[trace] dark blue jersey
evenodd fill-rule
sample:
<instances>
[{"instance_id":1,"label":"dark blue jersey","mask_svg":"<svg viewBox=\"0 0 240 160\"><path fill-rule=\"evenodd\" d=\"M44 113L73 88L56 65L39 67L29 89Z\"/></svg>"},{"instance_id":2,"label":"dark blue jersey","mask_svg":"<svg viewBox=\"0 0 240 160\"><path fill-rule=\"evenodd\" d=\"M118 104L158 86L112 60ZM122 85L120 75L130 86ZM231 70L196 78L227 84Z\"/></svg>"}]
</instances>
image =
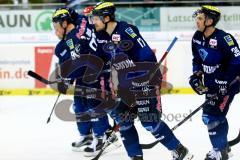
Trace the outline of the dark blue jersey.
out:
<instances>
[{"instance_id":1,"label":"dark blue jersey","mask_svg":"<svg viewBox=\"0 0 240 160\"><path fill-rule=\"evenodd\" d=\"M83 67L78 67L81 66L79 61L78 63L78 59L79 59L81 55L95 55L97 46L96 43L96 39L93 26L89 25L87 17L81 16L78 20L78 25L76 25L74 29L73 29L66 35L65 39L61 40L57 45L55 51L56 56L58 57L61 70L67 71L67 73L70 73L65 75L64 78L70 78L74 79L77 78L77 85L82 85L84 84L82 80L82 78L85 72L87 66ZM67 63L69 65L63 65ZM63 69L62 66L66 66ZM69 69L71 70L66 70Z\"/></svg>"},{"instance_id":2,"label":"dark blue jersey","mask_svg":"<svg viewBox=\"0 0 240 160\"><path fill-rule=\"evenodd\" d=\"M120 96L123 96L122 93L129 98L134 100L130 95L133 90L147 90L150 88L152 88L161 83L161 74L158 70L155 74L157 77L151 77L151 81L157 79L157 81L153 83L149 81L149 73L155 69L156 64L157 60L155 55L153 51L140 34L136 26L135 26L122 21L118 22L111 35L110 35L105 31L96 32L98 47L97 53L98 52L104 60L105 64L104 70L110 70L115 69L118 74L113 74L112 79L117 79L118 83L118 92ZM109 79L110 75L109 73L104 74L106 79ZM105 85L108 86L108 84Z\"/></svg>"},{"instance_id":3,"label":"dark blue jersey","mask_svg":"<svg viewBox=\"0 0 240 160\"><path fill-rule=\"evenodd\" d=\"M104 59L105 65L105 69L109 68L112 72L111 78L113 81L115 87L117 87L117 94L126 105L131 106L136 105L136 99L156 98L157 89L156 85L159 86L161 82L162 77L160 71L152 73L157 69L156 66L157 59L153 51L140 34L136 26L120 21L122 22L116 22L116 26L110 36L106 31L101 31L96 33L98 46L98 51Z\"/></svg>"},{"instance_id":4,"label":"dark blue jersey","mask_svg":"<svg viewBox=\"0 0 240 160\"><path fill-rule=\"evenodd\" d=\"M225 81L231 82L237 75L240 75L240 52L239 47L236 41L232 35L221 30L216 28L212 35L207 38L204 38L203 33L197 30L194 35L192 40L193 66L193 72L203 71L204 75L204 82L205 86L209 88L211 92L215 92L213 87L216 81L216 80Z\"/></svg>"},{"instance_id":5,"label":"dark blue jersey","mask_svg":"<svg viewBox=\"0 0 240 160\"><path fill-rule=\"evenodd\" d=\"M139 31L136 27L125 22L121 21L122 22L117 22L117 25L111 35L110 35L104 31L97 32L98 52L101 54L105 54L100 57L106 57L104 60L107 65L111 64L111 61L119 54L125 54L129 57L128 58L125 62L112 64L113 67L117 70L125 69L129 67L134 66L134 62L157 62L157 60L152 50L142 37L139 32Z\"/></svg>"},{"instance_id":6,"label":"dark blue jersey","mask_svg":"<svg viewBox=\"0 0 240 160\"><path fill-rule=\"evenodd\" d=\"M122 22L117 22L117 25L111 35L110 35L104 31L101 31L97 33L97 41L99 45L98 50L99 48L99 52L106 54L110 57L113 58L114 55L113 50L116 54L120 53L124 53L134 62L145 62L143 61L151 62L155 62L157 61L155 56L153 52L149 46L142 37L139 32L139 31L136 26L134 26L125 22L121 21ZM114 50L110 47L110 42L117 43L119 44L113 48L116 50ZM106 43L109 44L109 45L106 45Z\"/></svg>"}]
</instances>

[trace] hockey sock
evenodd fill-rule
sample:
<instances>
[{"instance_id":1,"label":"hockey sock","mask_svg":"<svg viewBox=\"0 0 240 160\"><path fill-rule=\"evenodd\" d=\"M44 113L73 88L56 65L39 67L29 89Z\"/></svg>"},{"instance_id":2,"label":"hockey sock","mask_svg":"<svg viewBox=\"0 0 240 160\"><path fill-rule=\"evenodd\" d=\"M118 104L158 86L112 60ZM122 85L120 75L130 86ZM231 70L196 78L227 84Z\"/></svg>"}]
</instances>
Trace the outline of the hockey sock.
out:
<instances>
[{"instance_id":1,"label":"hockey sock","mask_svg":"<svg viewBox=\"0 0 240 160\"><path fill-rule=\"evenodd\" d=\"M224 120L224 122L222 122L217 126L214 128L208 130L210 140L214 149L217 150L223 150L227 145L227 140L228 128L228 124L227 120Z\"/></svg>"},{"instance_id":2,"label":"hockey sock","mask_svg":"<svg viewBox=\"0 0 240 160\"><path fill-rule=\"evenodd\" d=\"M91 133L91 129L92 127L91 122L77 122L77 126L80 134L83 135L87 135Z\"/></svg>"},{"instance_id":3,"label":"hockey sock","mask_svg":"<svg viewBox=\"0 0 240 160\"><path fill-rule=\"evenodd\" d=\"M93 130L93 131L95 135L95 136L100 137L98 136L103 136L106 130L110 128L109 122L108 120L108 116L106 115L104 116L99 118L95 118L91 119Z\"/></svg>"},{"instance_id":4,"label":"hockey sock","mask_svg":"<svg viewBox=\"0 0 240 160\"><path fill-rule=\"evenodd\" d=\"M175 136L171 130L167 125L165 122L161 121L156 128L152 133L155 137L157 139L167 148L169 149L167 150L175 150L180 142L179 141Z\"/></svg>"},{"instance_id":5,"label":"hockey sock","mask_svg":"<svg viewBox=\"0 0 240 160\"><path fill-rule=\"evenodd\" d=\"M138 134L134 125L130 125L132 126L124 127L125 128L121 127L120 126L120 131L122 140L129 157L133 157L137 155L143 155L141 147L139 143L139 139Z\"/></svg>"}]
</instances>

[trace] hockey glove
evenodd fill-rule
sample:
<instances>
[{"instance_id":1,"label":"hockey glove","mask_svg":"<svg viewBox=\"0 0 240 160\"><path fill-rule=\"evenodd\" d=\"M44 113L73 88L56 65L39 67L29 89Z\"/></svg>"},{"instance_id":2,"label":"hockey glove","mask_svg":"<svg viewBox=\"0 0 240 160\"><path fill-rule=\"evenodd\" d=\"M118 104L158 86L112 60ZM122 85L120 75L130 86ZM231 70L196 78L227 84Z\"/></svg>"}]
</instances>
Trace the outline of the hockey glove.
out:
<instances>
[{"instance_id":1,"label":"hockey glove","mask_svg":"<svg viewBox=\"0 0 240 160\"><path fill-rule=\"evenodd\" d=\"M57 87L58 87L58 91L63 94L66 94L67 93L68 85L66 84L62 81L60 82L58 82Z\"/></svg>"},{"instance_id":2,"label":"hockey glove","mask_svg":"<svg viewBox=\"0 0 240 160\"><path fill-rule=\"evenodd\" d=\"M207 87L205 87L202 81L202 76L199 76L195 74L194 74L191 76L190 77L189 83L192 88L196 93L200 95L204 94L208 91Z\"/></svg>"}]
</instances>

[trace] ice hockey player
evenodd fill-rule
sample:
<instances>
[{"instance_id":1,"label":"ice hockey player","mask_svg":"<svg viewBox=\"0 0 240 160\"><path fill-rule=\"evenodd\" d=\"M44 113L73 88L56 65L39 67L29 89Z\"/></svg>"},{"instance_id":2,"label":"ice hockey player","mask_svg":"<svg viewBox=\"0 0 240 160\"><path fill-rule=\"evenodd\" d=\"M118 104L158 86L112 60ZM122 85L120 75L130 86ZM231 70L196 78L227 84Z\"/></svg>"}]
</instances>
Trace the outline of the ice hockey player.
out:
<instances>
[{"instance_id":1,"label":"ice hockey player","mask_svg":"<svg viewBox=\"0 0 240 160\"><path fill-rule=\"evenodd\" d=\"M137 62L151 62L155 64L157 61L153 52L149 46L141 36L136 26L130 25L124 21L119 22L115 20L115 7L113 3L109 2L99 2L92 11L92 19L96 30L97 40L102 51L109 59L104 61L119 73L125 70L129 70L135 67ZM130 116L126 120L122 115L126 116L134 114L138 116L143 126L155 136L168 150L172 151L172 155L174 160L192 159L193 156L189 154L188 149L182 145L172 132L165 122L161 120L160 114L156 107L160 104L156 97L151 98L137 99L135 106L131 108L122 100L114 112L116 117L115 118L120 127L120 131L123 143L129 157L133 160L143 160L143 153L139 143L139 139L137 131L134 125L134 116ZM119 84L118 85L118 93L121 92L121 87L124 88L125 82L131 80L132 87L144 90L148 90L149 83L146 81L133 81L140 75L133 69L126 77L122 79L118 77ZM159 85L161 81L161 75L159 71L155 74L157 74ZM125 93L126 97L130 96L129 94ZM145 70L149 70L149 68L145 68ZM150 117L154 115L154 119ZM121 62L121 57L123 58ZM120 97L122 99L121 94Z\"/></svg>"},{"instance_id":2,"label":"ice hockey player","mask_svg":"<svg viewBox=\"0 0 240 160\"><path fill-rule=\"evenodd\" d=\"M192 50L193 58L192 62L193 68L193 74L190 78L189 83L195 92L200 95L205 94L207 99L211 100L203 109L202 119L208 130L210 140L213 148L206 156L205 160L225 160L229 159L228 152L229 150L227 137L228 133L228 123L226 116L230 105L234 98L235 94L239 92L239 82L231 83L240 73L240 52L238 44L232 35L215 27L219 21L221 14L220 10L216 7L208 5L204 5L193 14L196 20L197 30L192 39Z\"/></svg>"},{"instance_id":3,"label":"ice hockey player","mask_svg":"<svg viewBox=\"0 0 240 160\"><path fill-rule=\"evenodd\" d=\"M55 52L56 56L59 58L59 62L61 71L65 69L61 68L66 61L73 61L81 57L79 55L90 54L95 54L96 48L96 43L92 44L95 42L94 29L89 26L88 22L88 18L83 15L79 16L74 12L70 9L66 8L58 8L53 14L52 20L56 35L60 40L56 47ZM103 145L105 140L107 137L105 133L110 127L107 115L99 117L91 117L91 121L81 121L77 115L85 112L92 108L94 108L101 102L91 97L82 97L75 94L73 107L76 114L78 130L80 134L80 140L77 142L73 142L72 145L74 151L82 151L82 146L91 145L83 149L86 156L95 156L100 149ZM96 82L91 84L86 84L80 77L82 77L85 71L86 67L82 67L75 70L75 68L71 68L75 71L63 78L77 78L75 82L77 86L84 86L96 88L100 88L100 83ZM68 87L64 82L58 84L58 89L60 92L66 94ZM74 22L69 10L74 13L74 18L79 17ZM93 138L91 132L93 132L94 136ZM116 141L117 139L116 135L114 141Z\"/></svg>"}]
</instances>

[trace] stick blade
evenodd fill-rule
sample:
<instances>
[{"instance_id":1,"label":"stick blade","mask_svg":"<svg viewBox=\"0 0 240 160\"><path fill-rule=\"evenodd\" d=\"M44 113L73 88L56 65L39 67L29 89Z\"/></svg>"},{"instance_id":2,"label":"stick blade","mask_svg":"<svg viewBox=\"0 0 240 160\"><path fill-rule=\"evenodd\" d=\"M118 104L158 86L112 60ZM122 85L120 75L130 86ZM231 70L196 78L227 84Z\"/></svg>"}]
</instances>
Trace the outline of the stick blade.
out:
<instances>
[{"instance_id":1,"label":"stick blade","mask_svg":"<svg viewBox=\"0 0 240 160\"><path fill-rule=\"evenodd\" d=\"M240 141L240 132L239 130L238 136L234 139L228 142L229 146L233 146L239 143Z\"/></svg>"}]
</instances>

